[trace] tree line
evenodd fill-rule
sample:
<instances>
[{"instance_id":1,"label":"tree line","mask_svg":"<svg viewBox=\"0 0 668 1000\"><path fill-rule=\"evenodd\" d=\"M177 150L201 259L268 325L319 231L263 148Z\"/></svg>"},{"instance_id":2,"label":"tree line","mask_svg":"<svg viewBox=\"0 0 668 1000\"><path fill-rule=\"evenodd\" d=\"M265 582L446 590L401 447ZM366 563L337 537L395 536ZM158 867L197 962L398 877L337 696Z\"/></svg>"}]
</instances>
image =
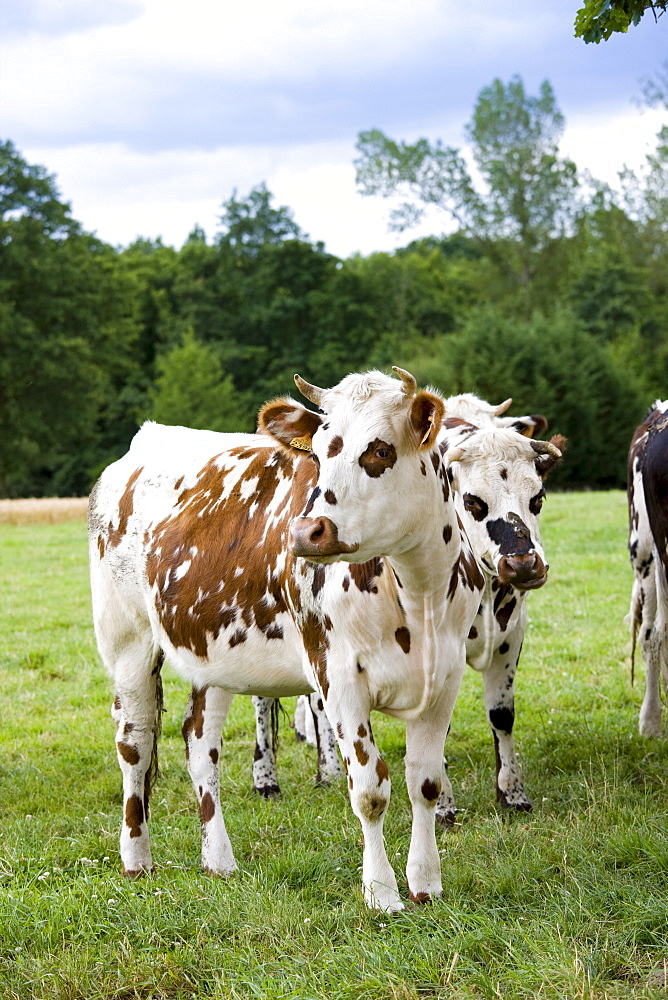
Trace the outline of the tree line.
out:
<instances>
[{"instance_id":1,"label":"tree line","mask_svg":"<svg viewBox=\"0 0 668 1000\"><path fill-rule=\"evenodd\" d=\"M400 365L447 394L471 390L496 403L512 395L515 412L541 412L569 441L568 456L553 481L572 488L621 487L625 480L625 457L632 432L653 400L666 395L668 351L668 128L662 129L643 172L624 171L617 191L585 176L558 152L564 121L549 82L533 97L518 76L505 83L497 79L480 93L466 132L477 168L474 177L462 152L424 139L404 144L372 129L358 136L357 181L361 194L393 200L392 225L407 232L426 206L441 208L451 233L408 242L399 251L338 259L302 232L288 207L278 206L264 184L225 201L214 238L195 228L180 249L143 239L117 249L84 231L58 193L56 181L43 167L28 164L10 140L0 143L0 496L85 495L102 467L121 455L144 418L221 430L254 430L256 410L268 398L290 392L295 370L319 385L333 385L349 371Z\"/></svg>"}]
</instances>

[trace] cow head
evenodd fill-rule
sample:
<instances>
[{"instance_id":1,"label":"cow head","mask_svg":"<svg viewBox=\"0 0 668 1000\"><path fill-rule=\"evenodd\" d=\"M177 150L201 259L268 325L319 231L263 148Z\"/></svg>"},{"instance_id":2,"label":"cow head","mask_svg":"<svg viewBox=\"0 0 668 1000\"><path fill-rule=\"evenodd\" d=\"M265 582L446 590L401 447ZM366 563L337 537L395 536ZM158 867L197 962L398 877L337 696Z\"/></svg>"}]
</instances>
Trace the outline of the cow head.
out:
<instances>
[{"instance_id":1,"label":"cow head","mask_svg":"<svg viewBox=\"0 0 668 1000\"><path fill-rule=\"evenodd\" d=\"M360 375L349 375L332 389L320 389L295 376L296 385L309 400L319 406L323 413L316 413L287 398L266 405L260 413L260 429L291 449L308 453L317 470L317 481L300 516L291 525L291 546L294 554L321 563L336 561L363 562L376 557L409 550L424 530L423 507L442 500L442 490L432 467L426 475L426 454L435 449L444 411L442 398L432 391L418 391L413 376L396 368L400 381L375 371Z\"/></svg>"},{"instance_id":2,"label":"cow head","mask_svg":"<svg viewBox=\"0 0 668 1000\"><path fill-rule=\"evenodd\" d=\"M446 416L440 443L450 461L450 475L456 503L474 552L482 568L506 584L521 590L537 589L547 581L548 566L540 541L538 518L545 494L544 480L559 459L566 440L557 435L550 442L533 440L533 431L546 429L547 421L539 416L501 418L500 414L510 405L510 399L497 408L477 400L481 405L476 413L476 397L468 396L446 401Z\"/></svg>"}]
</instances>

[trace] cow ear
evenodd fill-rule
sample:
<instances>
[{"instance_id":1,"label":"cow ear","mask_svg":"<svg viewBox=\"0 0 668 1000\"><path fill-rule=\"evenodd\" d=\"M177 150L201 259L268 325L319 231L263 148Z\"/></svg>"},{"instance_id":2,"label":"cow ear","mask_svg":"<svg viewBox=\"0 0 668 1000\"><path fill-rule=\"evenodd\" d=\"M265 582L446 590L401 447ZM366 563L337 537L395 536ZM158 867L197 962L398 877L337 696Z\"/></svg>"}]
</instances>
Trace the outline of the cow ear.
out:
<instances>
[{"instance_id":1,"label":"cow ear","mask_svg":"<svg viewBox=\"0 0 668 1000\"><path fill-rule=\"evenodd\" d=\"M444 415L444 404L441 398L430 392L422 390L413 397L411 401L410 419L411 427L416 432L418 450L426 450L432 447L441 428Z\"/></svg>"},{"instance_id":2,"label":"cow ear","mask_svg":"<svg viewBox=\"0 0 668 1000\"><path fill-rule=\"evenodd\" d=\"M539 437L547 431L548 423L546 418L539 414L534 414L525 416L504 418L501 420L497 420L497 423L530 438Z\"/></svg>"},{"instance_id":3,"label":"cow ear","mask_svg":"<svg viewBox=\"0 0 668 1000\"><path fill-rule=\"evenodd\" d=\"M312 438L322 422L324 418L320 415L289 398L289 396L266 403L261 409L258 416L258 430L262 433L267 434L292 451L301 451L310 452Z\"/></svg>"},{"instance_id":4,"label":"cow ear","mask_svg":"<svg viewBox=\"0 0 668 1000\"><path fill-rule=\"evenodd\" d=\"M540 441L531 444L539 452L534 464L538 473L544 480L555 466L561 461L562 455L566 447L567 440L563 435L556 434L551 438L549 443Z\"/></svg>"}]
</instances>

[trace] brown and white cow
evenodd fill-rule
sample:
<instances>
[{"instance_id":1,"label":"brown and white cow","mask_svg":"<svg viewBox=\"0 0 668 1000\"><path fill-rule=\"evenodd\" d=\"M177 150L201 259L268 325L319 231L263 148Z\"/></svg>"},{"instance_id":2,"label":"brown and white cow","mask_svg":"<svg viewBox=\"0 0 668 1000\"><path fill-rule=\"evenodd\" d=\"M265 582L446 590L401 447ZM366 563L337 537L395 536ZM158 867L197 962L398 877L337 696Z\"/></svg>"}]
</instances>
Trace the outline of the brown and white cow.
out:
<instances>
[{"instance_id":1,"label":"brown and white cow","mask_svg":"<svg viewBox=\"0 0 668 1000\"><path fill-rule=\"evenodd\" d=\"M494 406L469 393L445 399L445 416L438 446L451 463L449 472L455 503L485 580L480 606L466 643L468 664L482 673L485 708L494 739L496 762L496 797L502 807L522 811L531 810L513 741L515 676L527 622L526 593L545 584L548 568L540 540L538 518L545 494L544 480L559 459L566 440L558 434L550 442L531 440L534 433L543 433L548 423L542 416L503 417L512 400ZM257 741L253 772L255 789L267 797L278 793L274 748L267 722L272 704L258 697L255 701ZM338 758L332 746L323 704L316 693L307 700L314 720L313 735L318 747L318 782L327 782L338 773ZM444 825L455 822L454 796L446 771L436 817ZM298 707L304 712L304 698Z\"/></svg>"},{"instance_id":2,"label":"brown and white cow","mask_svg":"<svg viewBox=\"0 0 668 1000\"><path fill-rule=\"evenodd\" d=\"M332 390L318 389L295 377L300 390L325 413L320 415L287 398L267 404L260 414L261 435L221 435L148 424L137 433L127 454L104 471L91 496L89 515L92 596L95 627L100 654L114 680L117 752L123 778L124 808L120 848L125 874L134 876L153 867L146 819L160 714L160 669L163 657L194 686L184 725L189 770L201 809L203 867L228 874L237 868L219 802L219 762L222 724L236 693L278 697L317 691L322 698L346 767L351 805L363 828L363 887L369 905L388 911L404 908L383 842L383 823L390 796L390 777L371 732L370 711L381 711L406 722L406 780L414 818L406 872L410 898L421 903L442 892L439 855L435 837L435 810L442 785L442 750L465 663L465 642L478 609L483 580L457 516L438 439L444 403L435 392L417 391L414 378L397 368L401 381L376 372L348 376Z\"/></svg>"},{"instance_id":3,"label":"brown and white cow","mask_svg":"<svg viewBox=\"0 0 668 1000\"><path fill-rule=\"evenodd\" d=\"M668 612L668 429L668 401L657 400L646 418L634 432L628 456L629 552L634 573L629 620L631 628L633 662L638 635L646 664L645 692L639 716L639 730L642 735L662 735L661 676L666 681L668 670L668 634L666 620Z\"/></svg>"}]
</instances>

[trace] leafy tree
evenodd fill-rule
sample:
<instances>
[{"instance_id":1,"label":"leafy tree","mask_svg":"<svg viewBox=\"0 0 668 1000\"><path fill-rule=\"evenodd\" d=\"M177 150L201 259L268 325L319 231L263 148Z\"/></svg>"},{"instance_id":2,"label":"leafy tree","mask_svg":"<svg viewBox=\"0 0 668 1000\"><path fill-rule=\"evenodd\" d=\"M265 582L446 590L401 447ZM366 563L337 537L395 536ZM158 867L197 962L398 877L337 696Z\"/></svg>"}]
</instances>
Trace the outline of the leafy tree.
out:
<instances>
[{"instance_id":1,"label":"leafy tree","mask_svg":"<svg viewBox=\"0 0 668 1000\"><path fill-rule=\"evenodd\" d=\"M117 266L117 257L113 249L85 232L69 215L69 206L60 201L54 180L40 167L29 166L10 142L0 145L0 185L3 213L0 223L0 387L0 492L11 495L41 495L45 493L85 493L89 488L94 467L115 453L127 422L122 403L122 386L133 367L132 346L136 332L128 286Z\"/></svg>"},{"instance_id":2,"label":"leafy tree","mask_svg":"<svg viewBox=\"0 0 668 1000\"><path fill-rule=\"evenodd\" d=\"M357 146L360 155L356 162L358 185L363 195L408 195L410 199L392 213L392 227L403 230L421 218L426 205L438 206L451 216L465 234L475 241L486 257L515 285L529 286L550 243L563 232L575 215L573 197L577 182L576 165L558 156L558 143L565 124L549 82L543 82L538 97L529 97L519 76L505 85L498 79L479 93L472 120L465 129L484 188L476 188L461 151L423 138L412 144L394 141L376 129L359 134Z\"/></svg>"},{"instance_id":3,"label":"leafy tree","mask_svg":"<svg viewBox=\"0 0 668 1000\"><path fill-rule=\"evenodd\" d=\"M224 374L220 359L213 347L197 341L191 329L184 334L181 342L157 359L158 376L150 392L151 408L149 418L162 423L219 431L253 430L253 423L244 400L236 393L232 379Z\"/></svg>"},{"instance_id":4,"label":"leafy tree","mask_svg":"<svg viewBox=\"0 0 668 1000\"><path fill-rule=\"evenodd\" d=\"M651 10L656 21L666 10L668 0L585 0L584 6L577 11L575 21L575 37L582 37L585 43L598 42L609 39L613 33L626 33L631 25L638 25L647 11Z\"/></svg>"},{"instance_id":5,"label":"leafy tree","mask_svg":"<svg viewBox=\"0 0 668 1000\"><path fill-rule=\"evenodd\" d=\"M442 339L425 357L405 357L405 365L421 382L431 382L448 394L472 391L496 403L512 395L514 413L540 412L548 418L551 433L560 432L568 438L567 459L554 475L554 482L576 487L621 488L625 482L625 461L631 436L647 406L641 387L610 349L584 330L575 317L566 309L549 319L537 314L530 320L518 321L500 317L488 305L472 313L460 333Z\"/></svg>"},{"instance_id":6,"label":"leafy tree","mask_svg":"<svg viewBox=\"0 0 668 1000\"><path fill-rule=\"evenodd\" d=\"M303 239L305 235L293 219L291 211L285 206L276 209L271 206L272 196L263 182L254 188L244 200L238 200L236 189L231 197L223 205L224 211L219 220L224 230L217 239L219 243L250 255L254 254L269 244L279 244L288 239Z\"/></svg>"}]
</instances>

